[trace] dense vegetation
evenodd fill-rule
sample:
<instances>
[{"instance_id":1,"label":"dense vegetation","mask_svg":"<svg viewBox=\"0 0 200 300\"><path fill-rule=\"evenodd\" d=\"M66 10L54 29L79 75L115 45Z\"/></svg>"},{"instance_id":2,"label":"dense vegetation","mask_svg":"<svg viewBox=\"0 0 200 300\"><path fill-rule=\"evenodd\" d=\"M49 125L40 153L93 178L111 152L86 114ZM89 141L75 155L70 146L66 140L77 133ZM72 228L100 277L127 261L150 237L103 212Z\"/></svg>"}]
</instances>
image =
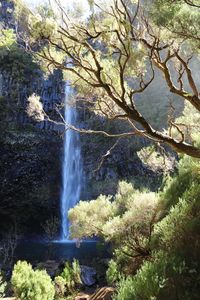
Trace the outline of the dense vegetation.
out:
<instances>
[{"instance_id":1,"label":"dense vegetation","mask_svg":"<svg viewBox=\"0 0 200 300\"><path fill-rule=\"evenodd\" d=\"M199 246L199 195L199 161L189 158L184 158L179 161L178 174L172 178L168 178L163 191L157 194L143 191L134 191L133 187L129 184L121 183L119 186L119 192L113 200L100 196L98 199L88 203L81 202L69 213L72 224L72 235L81 238L85 236L98 235L111 242L113 247L113 258L110 263L107 273L108 281L116 284L118 289L118 294L114 297L119 300L132 299L198 299L199 295L199 264L198 260Z\"/></svg>"},{"instance_id":2,"label":"dense vegetation","mask_svg":"<svg viewBox=\"0 0 200 300\"><path fill-rule=\"evenodd\" d=\"M200 153L200 140L199 131L200 117L199 78L196 72L199 68L200 30L200 7L197 0L153 1L133 1L117 0L102 6L101 2L89 1L90 13L85 20L81 18L81 10L70 12L66 16L58 2L58 11L40 6L36 15L28 11L24 21L28 54L21 48L13 31L9 29L0 31L4 39L0 44L0 69L5 72L12 70L22 86L38 71L38 63L45 70L59 69L68 74L75 88L80 112L87 107L88 124L79 129L65 123L66 129L71 128L90 135L95 144L106 150L106 143L102 142L101 135L114 138L114 146L109 140L109 150L111 153L117 143L127 148L126 139L131 138L130 144L137 158L143 160L143 164L151 165L157 177L161 175L157 170L161 164L166 172L161 181L152 182L145 173L143 177L119 181L116 195L100 195L95 199L88 201L81 201L69 211L71 237L81 241L85 238L97 238L109 248L111 257L107 266L106 275L107 284L116 288L112 300L198 300L200 288ZM11 279L7 281L6 274L0 273L0 297L10 293L22 300L55 300L73 299L82 285L80 264L75 259L72 263L66 262L64 268L51 278L46 271L35 268L25 261L18 261L13 268ZM158 89L158 82L164 86L164 90L174 94L169 104L169 110L159 102L163 115L155 121L148 92L152 85ZM43 120L49 117L44 111L38 97L34 95L29 98L29 114ZM167 165L172 153L176 159L176 169L169 174ZM0 97L1 114L6 121L7 107L6 98ZM132 147L135 135L150 140L145 146L140 142ZM18 8L18 19L22 19L24 8L16 1ZM47 221L46 231L53 240L53 230ZM164 97L163 90L156 97ZM55 225L57 231L57 219L53 218ZM103 155L99 167L104 163ZM161 73L164 79L159 82ZM38 131L34 131L35 139ZM15 132L17 127L13 125ZM111 184L106 181L105 185Z\"/></svg>"},{"instance_id":3,"label":"dense vegetation","mask_svg":"<svg viewBox=\"0 0 200 300\"><path fill-rule=\"evenodd\" d=\"M182 133L182 127L174 122L174 117L169 114L169 129L164 132L155 128L138 108L136 99L141 96L143 92L147 91L156 77L156 71L164 77L164 84L172 94L180 97L184 101L191 104L200 112L200 102L196 76L190 66L190 61L198 55L199 39L199 20L198 16L199 8L191 6L183 1L175 1L168 12L166 5L159 1L152 2L152 7L147 7L138 1L114 1L110 4L106 3L106 8L90 0L91 14L84 22L80 17L80 23L72 18L68 18L60 5L58 9L60 14L57 18L62 20L62 24L56 20L56 15L50 18L41 13L30 17L28 24L31 32L30 47L37 43L39 47L38 58L47 63L49 70L53 67L61 69L70 75L72 82L76 88L89 98L85 102L93 103L96 112L111 119L118 119L126 121L131 129L127 132L119 133L118 136L144 136L155 142L165 143L178 152L184 153L194 157L200 158L200 149L194 145L194 141L189 142ZM189 29L185 34L184 27L178 28L180 22ZM186 15L189 15L190 25L187 26ZM178 32L174 32L172 25L177 28ZM175 130L177 135L172 134Z\"/></svg>"}]
</instances>

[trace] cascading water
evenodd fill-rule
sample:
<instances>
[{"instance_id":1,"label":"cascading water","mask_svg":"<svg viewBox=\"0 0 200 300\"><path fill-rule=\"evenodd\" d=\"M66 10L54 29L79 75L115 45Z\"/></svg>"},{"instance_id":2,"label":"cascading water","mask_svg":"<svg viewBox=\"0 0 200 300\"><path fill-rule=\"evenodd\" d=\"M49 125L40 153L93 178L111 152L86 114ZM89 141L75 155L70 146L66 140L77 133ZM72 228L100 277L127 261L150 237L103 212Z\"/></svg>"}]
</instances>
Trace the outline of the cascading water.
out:
<instances>
[{"instance_id":1,"label":"cascading water","mask_svg":"<svg viewBox=\"0 0 200 300\"><path fill-rule=\"evenodd\" d=\"M67 215L70 208L74 207L76 203L80 200L81 185L82 175L82 165L80 144L79 133L73 130L69 129L65 132L64 141L64 153L62 171L62 182L61 205L61 241L66 241L69 237L69 221ZM66 124L71 124L76 126L77 119L77 115L76 108L70 105L70 102L72 94L72 88L66 84L65 89L65 111L64 116Z\"/></svg>"}]
</instances>

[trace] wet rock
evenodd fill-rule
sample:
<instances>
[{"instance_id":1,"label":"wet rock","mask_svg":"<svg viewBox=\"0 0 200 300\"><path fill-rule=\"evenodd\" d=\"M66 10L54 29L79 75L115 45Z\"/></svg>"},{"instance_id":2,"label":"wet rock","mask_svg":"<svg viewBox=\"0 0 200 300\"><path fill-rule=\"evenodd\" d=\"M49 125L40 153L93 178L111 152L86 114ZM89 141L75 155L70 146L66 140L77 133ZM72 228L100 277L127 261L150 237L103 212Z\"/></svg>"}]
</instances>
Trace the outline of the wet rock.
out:
<instances>
[{"instance_id":1,"label":"wet rock","mask_svg":"<svg viewBox=\"0 0 200 300\"><path fill-rule=\"evenodd\" d=\"M59 268L60 264L57 262L53 260L49 260L43 263L39 263L36 268L41 269L45 269L50 277L55 277Z\"/></svg>"},{"instance_id":2,"label":"wet rock","mask_svg":"<svg viewBox=\"0 0 200 300\"><path fill-rule=\"evenodd\" d=\"M81 279L83 284L87 286L91 286L95 284L96 282L96 270L94 268L82 265L80 266L81 270Z\"/></svg>"}]
</instances>

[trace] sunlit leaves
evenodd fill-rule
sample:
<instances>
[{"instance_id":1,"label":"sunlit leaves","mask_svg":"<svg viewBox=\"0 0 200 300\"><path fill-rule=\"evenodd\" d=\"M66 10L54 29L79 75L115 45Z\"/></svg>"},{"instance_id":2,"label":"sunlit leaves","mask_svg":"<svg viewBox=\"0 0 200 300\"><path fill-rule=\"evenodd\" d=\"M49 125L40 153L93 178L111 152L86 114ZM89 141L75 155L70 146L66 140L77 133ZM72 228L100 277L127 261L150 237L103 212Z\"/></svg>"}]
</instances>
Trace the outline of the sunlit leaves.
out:
<instances>
[{"instance_id":1,"label":"sunlit leaves","mask_svg":"<svg viewBox=\"0 0 200 300\"><path fill-rule=\"evenodd\" d=\"M84 237L90 237L100 235L102 234L102 228L105 223L114 215L114 211L112 202L111 202L109 197L106 197L101 195L95 200L88 202L84 201L80 201L78 205L74 208L69 211L69 218L72 225L71 228L71 236L75 238L79 238L80 239Z\"/></svg>"},{"instance_id":2,"label":"sunlit leaves","mask_svg":"<svg viewBox=\"0 0 200 300\"><path fill-rule=\"evenodd\" d=\"M5 54L6 53L12 49L12 48L17 46L16 39L16 37L13 30L11 29L2 29L0 32L0 57L3 57Z\"/></svg>"},{"instance_id":3,"label":"sunlit leaves","mask_svg":"<svg viewBox=\"0 0 200 300\"><path fill-rule=\"evenodd\" d=\"M0 296L3 297L5 296L5 292L6 286L7 285L6 282L4 282L3 278L0 272Z\"/></svg>"},{"instance_id":4,"label":"sunlit leaves","mask_svg":"<svg viewBox=\"0 0 200 300\"><path fill-rule=\"evenodd\" d=\"M29 95L28 101L27 114L36 121L43 121L44 119L44 113L42 103L40 101L40 97L34 94L33 93L30 97Z\"/></svg>"},{"instance_id":5,"label":"sunlit leaves","mask_svg":"<svg viewBox=\"0 0 200 300\"><path fill-rule=\"evenodd\" d=\"M42 17L40 14L36 14L33 18L33 16L30 16L29 22L33 38L38 39L43 39L47 38L52 37L56 34L57 30L57 25L55 21L52 17L48 17L44 19Z\"/></svg>"},{"instance_id":6,"label":"sunlit leaves","mask_svg":"<svg viewBox=\"0 0 200 300\"><path fill-rule=\"evenodd\" d=\"M165 32L169 35L169 38L175 35L178 39L180 38L185 40L189 40L190 43L195 43L199 48L200 26L200 12L199 8L188 5L185 0L177 1L179 0L173 1L164 1L156 0L151 8L151 12L154 20L157 25L162 28L165 28Z\"/></svg>"},{"instance_id":7,"label":"sunlit leaves","mask_svg":"<svg viewBox=\"0 0 200 300\"><path fill-rule=\"evenodd\" d=\"M82 201L74 208L70 210L69 215L71 223L71 232L73 237L80 238L91 236L102 236L105 240L119 242L127 239L128 235L132 240L136 234L137 238L144 247L147 241L145 236L148 236L149 226L156 213L157 201L158 201L156 193L146 192L141 193L133 188L132 185L122 182L119 187L118 193L112 202L110 197L101 196L96 199L89 202Z\"/></svg>"}]
</instances>

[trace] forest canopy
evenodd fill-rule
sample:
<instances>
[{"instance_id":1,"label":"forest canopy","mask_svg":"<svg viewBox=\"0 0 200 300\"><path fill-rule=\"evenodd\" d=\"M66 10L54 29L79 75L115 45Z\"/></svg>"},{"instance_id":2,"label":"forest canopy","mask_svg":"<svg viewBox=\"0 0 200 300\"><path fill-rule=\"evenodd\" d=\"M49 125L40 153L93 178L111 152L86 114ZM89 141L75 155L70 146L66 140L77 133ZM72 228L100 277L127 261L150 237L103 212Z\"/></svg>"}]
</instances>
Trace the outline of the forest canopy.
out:
<instances>
[{"instance_id":1,"label":"forest canopy","mask_svg":"<svg viewBox=\"0 0 200 300\"><path fill-rule=\"evenodd\" d=\"M187 154L193 157L200 157L200 150L195 140L189 141L184 132L188 125L177 123L167 110L168 130L158 130L139 109L136 101L139 96L149 89L158 76L163 76L167 88L171 94L176 96L173 101L179 98L185 103L190 103L200 113L200 101L198 85L199 80L193 71L192 65L199 65L199 47L200 43L199 22L199 4L195 1L152 1L151 5L145 1L136 1L114 0L109 2L99 1L89 1L90 13L87 18L76 18L76 13L71 14L62 7L61 3L57 2L50 8L41 8L35 13L31 13L27 19L28 29L31 36L25 43L30 52L37 50L37 57L50 71L54 68L60 69L69 74L71 83L78 91L77 97L84 98L85 102L92 104L96 112L110 119L124 120L130 128L130 132L124 132L125 136L144 136L158 144L167 144L175 151ZM151 100L147 106L151 107ZM82 12L78 11L79 17ZM160 97L165 97L161 93Z\"/></svg>"}]
</instances>

